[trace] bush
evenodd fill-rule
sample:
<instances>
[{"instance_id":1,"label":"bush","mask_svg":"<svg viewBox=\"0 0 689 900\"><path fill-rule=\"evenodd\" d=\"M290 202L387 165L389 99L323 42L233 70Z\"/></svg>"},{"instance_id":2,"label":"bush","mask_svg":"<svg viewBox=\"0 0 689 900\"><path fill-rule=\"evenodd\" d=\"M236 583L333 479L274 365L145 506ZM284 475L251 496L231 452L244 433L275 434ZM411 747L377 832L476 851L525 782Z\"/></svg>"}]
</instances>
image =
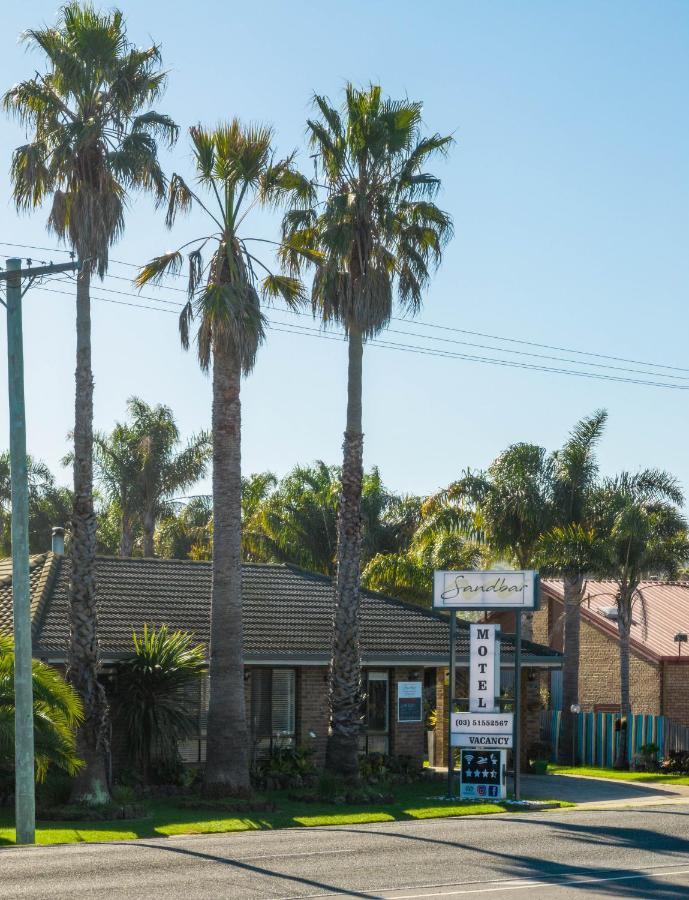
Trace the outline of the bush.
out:
<instances>
[{"instance_id":1,"label":"bush","mask_svg":"<svg viewBox=\"0 0 689 900\"><path fill-rule=\"evenodd\" d=\"M258 761L253 768L252 778L256 787L268 790L300 787L313 781L317 772L312 759L314 751L312 747L298 747L294 748L277 748L267 757Z\"/></svg>"},{"instance_id":2,"label":"bush","mask_svg":"<svg viewBox=\"0 0 689 900\"><path fill-rule=\"evenodd\" d=\"M670 752L669 757L662 761L661 768L666 772L672 774L689 774L689 751L682 750Z\"/></svg>"},{"instance_id":3,"label":"bush","mask_svg":"<svg viewBox=\"0 0 689 900\"><path fill-rule=\"evenodd\" d=\"M36 785L36 805L40 808L44 808L58 806L69 803L72 786L72 778L62 771L57 769L50 769L44 782Z\"/></svg>"},{"instance_id":4,"label":"bush","mask_svg":"<svg viewBox=\"0 0 689 900\"><path fill-rule=\"evenodd\" d=\"M639 747L639 753L634 756L632 763L632 769L639 771L657 771L660 767L658 760L659 748L655 743L650 743Z\"/></svg>"},{"instance_id":5,"label":"bush","mask_svg":"<svg viewBox=\"0 0 689 900\"><path fill-rule=\"evenodd\" d=\"M338 805L349 804L357 805L377 803L389 803L394 800L394 796L384 790L365 784L352 784L341 777L328 772L322 772L314 788L290 792L289 798L297 801L330 803Z\"/></svg>"},{"instance_id":6,"label":"bush","mask_svg":"<svg viewBox=\"0 0 689 900\"><path fill-rule=\"evenodd\" d=\"M396 783L400 784L414 782L421 774L422 768L413 757L406 755L392 755L380 753L371 753L360 758L359 766L360 776L363 781L369 784L376 784L381 782Z\"/></svg>"}]
</instances>

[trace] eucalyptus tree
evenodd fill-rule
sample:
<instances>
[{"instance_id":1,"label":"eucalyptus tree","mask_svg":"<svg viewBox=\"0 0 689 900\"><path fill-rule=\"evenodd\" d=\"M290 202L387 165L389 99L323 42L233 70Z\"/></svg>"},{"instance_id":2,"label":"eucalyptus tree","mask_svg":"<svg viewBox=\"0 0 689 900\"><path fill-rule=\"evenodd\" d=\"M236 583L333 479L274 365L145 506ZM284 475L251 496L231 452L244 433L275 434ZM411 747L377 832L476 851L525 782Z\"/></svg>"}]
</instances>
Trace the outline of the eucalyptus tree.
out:
<instances>
[{"instance_id":1,"label":"eucalyptus tree","mask_svg":"<svg viewBox=\"0 0 689 900\"><path fill-rule=\"evenodd\" d=\"M630 638L635 608L644 629L647 625L646 602L640 584L649 574L674 576L689 556L686 521L678 508L683 502L683 495L675 478L661 470L646 470L636 474L624 473L605 482L595 500L598 531L604 543L604 559L599 565L599 574L614 581L620 649L619 655L620 677L620 713L627 718L631 712L629 671L630 661ZM626 768L628 729L622 729L616 762L617 767Z\"/></svg>"},{"instance_id":2,"label":"eucalyptus tree","mask_svg":"<svg viewBox=\"0 0 689 900\"><path fill-rule=\"evenodd\" d=\"M69 678L83 699L85 717L78 734L78 749L86 764L75 780L74 796L107 796L106 757L108 728L105 695L96 675L99 667L94 566L96 535L93 495L93 385L91 339L90 282L94 272L103 278L108 266L109 247L121 236L125 225L125 207L130 190L143 190L161 198L166 184L157 156L159 139L172 146L179 130L169 117L150 109L163 90L166 79L158 45L138 49L129 41L123 15L119 10L101 14L90 5L71 1L61 8L56 26L27 30L23 41L44 55L47 69L14 86L3 97L4 108L17 116L30 133L30 141L14 151L11 170L15 203L20 210L37 209L49 200L48 228L76 252L81 266L76 287L76 383L74 441L74 497L71 523L69 607L70 615Z\"/></svg>"},{"instance_id":3,"label":"eucalyptus tree","mask_svg":"<svg viewBox=\"0 0 689 900\"><path fill-rule=\"evenodd\" d=\"M586 576L598 568L603 550L602 537L594 526L592 501L597 485L598 468L595 452L607 421L607 411L599 410L578 422L562 449L553 454L551 465L552 497L552 527L544 533L539 543L538 556L543 570L563 577L564 604L562 708L565 712L559 753L564 761L573 747L574 716L570 712L572 706L578 703L579 690L580 640L580 612Z\"/></svg>"},{"instance_id":4,"label":"eucalyptus tree","mask_svg":"<svg viewBox=\"0 0 689 900\"><path fill-rule=\"evenodd\" d=\"M193 322L199 322L195 342L202 371L212 370L213 512L212 582L208 732L205 790L244 793L250 791L248 735L244 695L241 574L242 495L240 379L252 371L266 324L260 301L281 298L292 308L304 300L303 288L298 278L274 273L249 248L251 239L244 235L245 219L257 205L278 203L291 195L308 201L313 187L292 168L292 158L275 161L272 150L273 130L260 126L244 126L236 119L212 129L192 126L190 134L198 186L196 190L177 173L170 178L166 224L172 228L178 213L198 209L211 230L172 252L157 257L141 270L136 283L140 286L181 270L186 252L188 267L188 300L180 316L181 346L188 349Z\"/></svg>"},{"instance_id":5,"label":"eucalyptus tree","mask_svg":"<svg viewBox=\"0 0 689 900\"><path fill-rule=\"evenodd\" d=\"M452 138L439 135L421 135L421 103L384 99L379 85L360 91L348 83L341 110L323 96L315 96L316 117L307 122L320 190L316 201L289 211L284 220L283 262L293 275L304 265L304 249L318 254L311 294L313 309L325 325L335 324L344 328L348 343L348 376L346 424L344 433L341 499L338 520L334 634L330 679L331 732L328 739L327 767L353 779L358 777L357 749L361 718L361 678L359 644L359 597L361 566L361 506L363 469L362 394L363 344L384 329L391 318L396 297L403 312L414 313L419 309L433 269L440 261L443 246L452 234L451 218L433 202L441 180L424 169L434 156L446 153Z\"/></svg>"}]
</instances>

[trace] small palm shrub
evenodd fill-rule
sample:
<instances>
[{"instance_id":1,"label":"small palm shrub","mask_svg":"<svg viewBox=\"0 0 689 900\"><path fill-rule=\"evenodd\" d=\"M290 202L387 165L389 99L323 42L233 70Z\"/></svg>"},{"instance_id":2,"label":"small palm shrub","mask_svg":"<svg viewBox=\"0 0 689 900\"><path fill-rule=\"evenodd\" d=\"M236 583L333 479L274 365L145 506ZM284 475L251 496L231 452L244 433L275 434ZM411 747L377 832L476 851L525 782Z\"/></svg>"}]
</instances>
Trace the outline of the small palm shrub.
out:
<instances>
[{"instance_id":1,"label":"small palm shrub","mask_svg":"<svg viewBox=\"0 0 689 900\"><path fill-rule=\"evenodd\" d=\"M73 776L83 764L76 752L75 730L83 718L82 704L77 694L57 670L37 660L32 660L35 757L36 779L39 783L44 781L51 766L60 769L69 776ZM14 669L15 661L13 640L11 636L0 633L0 772L5 774L7 783L11 780L14 767L14 726L15 712L14 689Z\"/></svg>"},{"instance_id":2,"label":"small palm shrub","mask_svg":"<svg viewBox=\"0 0 689 900\"><path fill-rule=\"evenodd\" d=\"M141 635L133 634L133 652L117 665L114 705L116 719L126 738L129 755L144 782L148 783L154 773L158 782L161 772L178 770L180 763L177 743L196 734L198 729L198 692L194 690L206 669L205 652L201 645L194 644L192 634L180 631L170 632L166 624L154 629L144 625Z\"/></svg>"}]
</instances>

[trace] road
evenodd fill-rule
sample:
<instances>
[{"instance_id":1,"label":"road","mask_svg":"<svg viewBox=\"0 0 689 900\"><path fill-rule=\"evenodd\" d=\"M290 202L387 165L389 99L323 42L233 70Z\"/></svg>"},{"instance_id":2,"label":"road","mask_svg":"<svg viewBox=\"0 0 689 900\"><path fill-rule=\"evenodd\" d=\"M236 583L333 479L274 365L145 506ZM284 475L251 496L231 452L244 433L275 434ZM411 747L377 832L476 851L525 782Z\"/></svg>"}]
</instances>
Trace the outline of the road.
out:
<instances>
[{"instance_id":1,"label":"road","mask_svg":"<svg viewBox=\"0 0 689 900\"><path fill-rule=\"evenodd\" d=\"M234 834L0 850L0 897L10 900L79 898L201 900L290 898L342 896L396 900L444 897L479 897L486 900L563 900L567 898L689 898L689 803L637 809L563 810L535 813Z\"/></svg>"}]
</instances>

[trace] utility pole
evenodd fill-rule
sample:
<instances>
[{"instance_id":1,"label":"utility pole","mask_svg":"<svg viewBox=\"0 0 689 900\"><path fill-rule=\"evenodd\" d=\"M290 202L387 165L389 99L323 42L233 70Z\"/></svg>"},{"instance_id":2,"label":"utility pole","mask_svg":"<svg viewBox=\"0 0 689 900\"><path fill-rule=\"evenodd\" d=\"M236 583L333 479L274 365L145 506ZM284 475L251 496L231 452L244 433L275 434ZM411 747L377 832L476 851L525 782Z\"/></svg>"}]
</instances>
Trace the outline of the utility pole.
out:
<instances>
[{"instance_id":1,"label":"utility pole","mask_svg":"<svg viewBox=\"0 0 689 900\"><path fill-rule=\"evenodd\" d=\"M9 258L5 272L0 271L0 282L6 282L6 303L0 300L7 313L8 378L10 431L12 584L14 645L15 658L14 673L15 699L15 777L16 843L31 844L35 842L35 796L31 626L30 603L28 522L28 486L22 321L22 297L36 277L79 269L77 262L21 268L21 259ZM22 281L28 277L28 283L22 291Z\"/></svg>"}]
</instances>

